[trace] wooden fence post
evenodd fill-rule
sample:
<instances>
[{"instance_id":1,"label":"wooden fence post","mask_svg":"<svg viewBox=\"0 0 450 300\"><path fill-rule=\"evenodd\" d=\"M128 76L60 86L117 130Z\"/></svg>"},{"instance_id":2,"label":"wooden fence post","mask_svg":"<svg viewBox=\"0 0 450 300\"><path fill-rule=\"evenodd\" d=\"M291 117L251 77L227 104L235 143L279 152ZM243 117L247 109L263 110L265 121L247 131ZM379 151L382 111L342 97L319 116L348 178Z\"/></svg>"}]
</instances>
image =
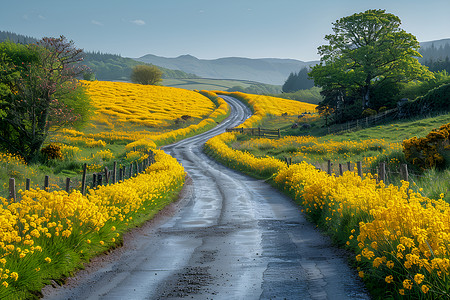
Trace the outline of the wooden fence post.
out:
<instances>
[{"instance_id":1,"label":"wooden fence post","mask_svg":"<svg viewBox=\"0 0 450 300\"><path fill-rule=\"evenodd\" d=\"M383 162L381 163L380 164L379 168L378 177L379 181L383 181L384 184L386 181L386 164L387 163Z\"/></svg>"},{"instance_id":2,"label":"wooden fence post","mask_svg":"<svg viewBox=\"0 0 450 300\"><path fill-rule=\"evenodd\" d=\"M280 129L277 130L278 136L278 138L281 138Z\"/></svg>"},{"instance_id":3,"label":"wooden fence post","mask_svg":"<svg viewBox=\"0 0 450 300\"><path fill-rule=\"evenodd\" d=\"M409 181L409 176L407 166L407 164L401 164L400 174L402 178L402 180L407 181Z\"/></svg>"},{"instance_id":4,"label":"wooden fence post","mask_svg":"<svg viewBox=\"0 0 450 300\"><path fill-rule=\"evenodd\" d=\"M104 168L105 176L105 185L108 185L109 183L109 175L108 168L106 167Z\"/></svg>"},{"instance_id":5,"label":"wooden fence post","mask_svg":"<svg viewBox=\"0 0 450 300\"><path fill-rule=\"evenodd\" d=\"M362 162L360 161L357 162L357 166L358 176L361 176L359 177L363 178L362 166Z\"/></svg>"},{"instance_id":6,"label":"wooden fence post","mask_svg":"<svg viewBox=\"0 0 450 300\"><path fill-rule=\"evenodd\" d=\"M81 187L81 191L82 195L85 195L86 183L86 175L87 165L85 162L83 166L83 171Z\"/></svg>"},{"instance_id":7,"label":"wooden fence post","mask_svg":"<svg viewBox=\"0 0 450 300\"><path fill-rule=\"evenodd\" d=\"M45 175L44 182L44 190L49 191L49 176L47 175Z\"/></svg>"},{"instance_id":8,"label":"wooden fence post","mask_svg":"<svg viewBox=\"0 0 450 300\"><path fill-rule=\"evenodd\" d=\"M112 182L114 185L116 182L116 175L117 163L115 160L113 166Z\"/></svg>"},{"instance_id":9,"label":"wooden fence post","mask_svg":"<svg viewBox=\"0 0 450 300\"><path fill-rule=\"evenodd\" d=\"M258 125L258 136L261 137L261 129Z\"/></svg>"},{"instance_id":10,"label":"wooden fence post","mask_svg":"<svg viewBox=\"0 0 450 300\"><path fill-rule=\"evenodd\" d=\"M66 183L65 190L68 194L69 193L70 187L70 178L67 177L66 179Z\"/></svg>"},{"instance_id":11,"label":"wooden fence post","mask_svg":"<svg viewBox=\"0 0 450 300\"><path fill-rule=\"evenodd\" d=\"M30 190L31 181L30 178L26 178L26 188L24 189L29 190Z\"/></svg>"},{"instance_id":12,"label":"wooden fence post","mask_svg":"<svg viewBox=\"0 0 450 300\"><path fill-rule=\"evenodd\" d=\"M327 172L330 176L332 174L331 165L331 160L328 160L327 163Z\"/></svg>"},{"instance_id":13,"label":"wooden fence post","mask_svg":"<svg viewBox=\"0 0 450 300\"><path fill-rule=\"evenodd\" d=\"M340 162L339 164L339 175L342 176L343 176L343 166Z\"/></svg>"},{"instance_id":14,"label":"wooden fence post","mask_svg":"<svg viewBox=\"0 0 450 300\"><path fill-rule=\"evenodd\" d=\"M16 196L15 179L14 178L10 178L9 181L9 199L13 199L14 201L15 203L17 199L16 200Z\"/></svg>"},{"instance_id":15,"label":"wooden fence post","mask_svg":"<svg viewBox=\"0 0 450 300\"><path fill-rule=\"evenodd\" d=\"M103 177L102 179L102 175L103 174L99 173L97 175L97 181L98 185L102 186L101 185L104 183L102 181Z\"/></svg>"},{"instance_id":16,"label":"wooden fence post","mask_svg":"<svg viewBox=\"0 0 450 300\"><path fill-rule=\"evenodd\" d=\"M353 171L352 168L351 162L347 162L347 165L348 171Z\"/></svg>"},{"instance_id":17,"label":"wooden fence post","mask_svg":"<svg viewBox=\"0 0 450 300\"><path fill-rule=\"evenodd\" d=\"M96 188L97 184L97 174L94 173L93 176L93 186L91 187Z\"/></svg>"}]
</instances>

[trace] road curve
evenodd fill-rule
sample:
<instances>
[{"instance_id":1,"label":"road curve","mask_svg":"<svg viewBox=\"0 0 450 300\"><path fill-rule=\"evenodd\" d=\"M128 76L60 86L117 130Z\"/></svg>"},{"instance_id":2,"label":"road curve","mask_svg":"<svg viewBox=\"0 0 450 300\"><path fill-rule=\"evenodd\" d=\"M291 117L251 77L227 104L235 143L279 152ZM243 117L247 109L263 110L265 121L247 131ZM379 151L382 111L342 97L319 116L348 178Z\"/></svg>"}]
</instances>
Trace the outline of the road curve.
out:
<instances>
[{"instance_id":1,"label":"road curve","mask_svg":"<svg viewBox=\"0 0 450 300\"><path fill-rule=\"evenodd\" d=\"M294 203L264 182L245 176L216 163L202 153L202 146L209 138L224 131L225 127L237 126L250 116L250 111L240 102L232 98L223 96L232 108L230 117L211 131L165 147L165 151L175 157L182 163L192 182L186 185L183 198L177 211L142 232L125 251L76 280L76 284L55 288L44 288L44 299L290 299L370 299L354 271L347 266L345 257L340 250L331 247L328 239L324 237L307 221Z\"/></svg>"}]
</instances>

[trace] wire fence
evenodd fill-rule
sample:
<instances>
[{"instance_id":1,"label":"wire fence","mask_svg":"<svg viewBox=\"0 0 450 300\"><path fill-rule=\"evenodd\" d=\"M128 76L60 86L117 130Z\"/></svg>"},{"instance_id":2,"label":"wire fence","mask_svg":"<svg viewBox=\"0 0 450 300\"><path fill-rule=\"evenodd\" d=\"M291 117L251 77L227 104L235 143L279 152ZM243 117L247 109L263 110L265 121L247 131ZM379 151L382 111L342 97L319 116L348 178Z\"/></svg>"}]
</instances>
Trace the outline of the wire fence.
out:
<instances>
[{"instance_id":1,"label":"wire fence","mask_svg":"<svg viewBox=\"0 0 450 300\"><path fill-rule=\"evenodd\" d=\"M146 151L147 158L140 161L136 161L132 162L128 165L121 165L120 167L116 161L113 162L113 166L111 170L106 167L100 172L96 172L88 174L88 167L86 163L83 166L83 173L80 179L67 177L64 182L64 190L68 193L78 188L84 196L88 188L93 189L103 185L113 184L124 181L126 179L134 177L143 172L152 164L155 162L155 154L151 151ZM12 199L16 202L21 200L17 197L16 182L16 178L9 178L9 199ZM42 187L45 191L50 191L50 175L45 175ZM25 190L29 190L31 187L31 180L27 177L25 180ZM58 185L56 189L60 189Z\"/></svg>"}]
</instances>

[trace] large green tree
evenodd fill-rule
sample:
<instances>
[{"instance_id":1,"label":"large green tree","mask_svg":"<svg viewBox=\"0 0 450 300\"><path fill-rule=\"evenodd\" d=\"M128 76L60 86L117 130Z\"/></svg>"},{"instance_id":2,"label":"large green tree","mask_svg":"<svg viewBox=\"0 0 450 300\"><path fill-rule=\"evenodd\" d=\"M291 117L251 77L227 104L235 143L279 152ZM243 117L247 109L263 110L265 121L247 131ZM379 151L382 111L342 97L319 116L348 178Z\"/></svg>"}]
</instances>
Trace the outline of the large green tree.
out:
<instances>
[{"instance_id":1,"label":"large green tree","mask_svg":"<svg viewBox=\"0 0 450 300\"><path fill-rule=\"evenodd\" d=\"M309 74L317 86L322 87L325 95L333 95L338 103L342 103L349 99L360 101L362 109L377 106L383 106L383 101L371 101L375 95L386 98L393 98L392 94L381 93L379 89L395 91L395 86L399 83L433 75L416 59L421 56L418 52L419 44L415 36L400 28L401 22L398 17L383 10L369 10L342 18L333 23L333 33L324 37L329 44L318 47L318 52L321 56L321 61L318 65L314 66Z\"/></svg>"},{"instance_id":2,"label":"large green tree","mask_svg":"<svg viewBox=\"0 0 450 300\"><path fill-rule=\"evenodd\" d=\"M89 99L82 95L83 91L75 77L80 75L84 70L77 68L77 62L82 61L82 50L75 48L72 41L68 41L62 36L58 38L44 38L36 44L26 46L7 42L0 44L0 149L21 155L27 162L35 159L51 128L56 128L63 125L80 123L88 110Z\"/></svg>"}]
</instances>

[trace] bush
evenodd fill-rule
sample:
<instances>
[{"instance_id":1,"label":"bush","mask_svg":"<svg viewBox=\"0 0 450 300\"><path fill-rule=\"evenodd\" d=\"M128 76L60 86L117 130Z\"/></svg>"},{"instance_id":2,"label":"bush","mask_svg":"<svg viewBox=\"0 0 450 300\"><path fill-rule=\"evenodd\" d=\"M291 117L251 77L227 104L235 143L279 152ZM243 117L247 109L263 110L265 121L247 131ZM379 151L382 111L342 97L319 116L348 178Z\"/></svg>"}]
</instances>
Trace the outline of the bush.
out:
<instances>
[{"instance_id":1,"label":"bush","mask_svg":"<svg viewBox=\"0 0 450 300\"><path fill-rule=\"evenodd\" d=\"M61 149L61 148L59 145L52 143L44 147L40 150L43 155L46 159L58 159L62 160L63 156Z\"/></svg>"},{"instance_id":2,"label":"bush","mask_svg":"<svg viewBox=\"0 0 450 300\"><path fill-rule=\"evenodd\" d=\"M450 111L450 84L445 84L431 90L425 95L421 97L418 97L415 101L411 101L406 103L400 107L401 115L407 117L411 117L419 115L424 115L433 113Z\"/></svg>"},{"instance_id":3,"label":"bush","mask_svg":"<svg viewBox=\"0 0 450 300\"><path fill-rule=\"evenodd\" d=\"M440 129L431 131L426 137L422 138L413 137L413 138L406 140L402 144L406 159L412 164L421 168L422 169L439 168L443 168L450 163L450 123L443 125L439 128Z\"/></svg>"}]
</instances>

